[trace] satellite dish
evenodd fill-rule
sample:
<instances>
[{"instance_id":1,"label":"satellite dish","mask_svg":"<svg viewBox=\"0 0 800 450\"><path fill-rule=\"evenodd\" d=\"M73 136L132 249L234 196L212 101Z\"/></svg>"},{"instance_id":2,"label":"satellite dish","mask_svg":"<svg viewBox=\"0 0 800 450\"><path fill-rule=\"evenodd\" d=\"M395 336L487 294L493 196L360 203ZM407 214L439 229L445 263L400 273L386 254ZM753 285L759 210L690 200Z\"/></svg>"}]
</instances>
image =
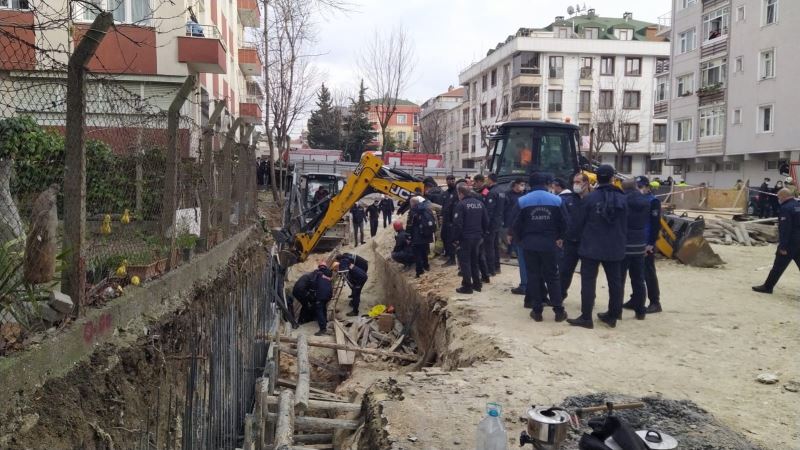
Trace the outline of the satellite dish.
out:
<instances>
[{"instance_id":1,"label":"satellite dish","mask_svg":"<svg viewBox=\"0 0 800 450\"><path fill-rule=\"evenodd\" d=\"M567 11L569 15L573 15L575 12L575 10L573 6L569 6L567 9Z\"/></svg>"}]
</instances>

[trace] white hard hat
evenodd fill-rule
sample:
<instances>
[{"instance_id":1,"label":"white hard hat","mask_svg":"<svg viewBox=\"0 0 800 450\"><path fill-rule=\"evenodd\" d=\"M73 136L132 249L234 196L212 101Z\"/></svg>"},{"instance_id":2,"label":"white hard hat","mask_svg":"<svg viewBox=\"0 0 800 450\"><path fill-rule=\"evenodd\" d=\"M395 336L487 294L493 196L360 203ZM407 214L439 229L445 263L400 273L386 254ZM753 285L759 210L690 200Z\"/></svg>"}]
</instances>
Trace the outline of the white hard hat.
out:
<instances>
[{"instance_id":1,"label":"white hard hat","mask_svg":"<svg viewBox=\"0 0 800 450\"><path fill-rule=\"evenodd\" d=\"M793 178L791 177L786 177L785 179L785 183L793 183Z\"/></svg>"}]
</instances>

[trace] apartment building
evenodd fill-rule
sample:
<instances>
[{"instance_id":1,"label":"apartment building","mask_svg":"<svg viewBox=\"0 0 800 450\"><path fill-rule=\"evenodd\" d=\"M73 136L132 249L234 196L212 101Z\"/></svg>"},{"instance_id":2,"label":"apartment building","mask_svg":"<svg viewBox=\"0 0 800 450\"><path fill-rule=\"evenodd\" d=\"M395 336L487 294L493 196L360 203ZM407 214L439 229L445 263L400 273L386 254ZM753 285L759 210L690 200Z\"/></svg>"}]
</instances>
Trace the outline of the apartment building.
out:
<instances>
[{"instance_id":1,"label":"apartment building","mask_svg":"<svg viewBox=\"0 0 800 450\"><path fill-rule=\"evenodd\" d=\"M421 151L427 153L442 154L444 167L453 168L461 167L460 157L461 111L465 89L449 86L447 91L429 99L421 105L420 118Z\"/></svg>"},{"instance_id":2,"label":"apartment building","mask_svg":"<svg viewBox=\"0 0 800 450\"><path fill-rule=\"evenodd\" d=\"M620 172L631 174L669 175L670 171L656 155L663 155L666 132L666 113L654 118L656 76L668 71L670 46L667 33L656 24L635 20L630 12L619 18L600 17L591 8L586 14L569 18L559 17L547 27L539 29L522 28L489 51L485 58L462 71L459 79L465 90L464 104L461 108L461 147L460 158L463 168L479 168L485 159L489 143L488 137L496 123L508 120L523 119L570 121L579 125L584 138L584 148L588 151L590 129L596 129L596 135L608 129L610 117L624 120L624 130L628 143ZM604 162L614 163L616 152L610 142L602 144L599 154Z\"/></svg>"},{"instance_id":3,"label":"apartment building","mask_svg":"<svg viewBox=\"0 0 800 450\"><path fill-rule=\"evenodd\" d=\"M196 155L199 138L199 128L209 117L214 100L224 101L223 125L229 124L237 117L248 123L262 122L263 93L259 81L263 71L260 53L246 38L249 28L261 26L261 15L256 0L200 0L187 7L185 3L162 0L98 0L81 4L64 0L0 0L0 85L6 94L0 105L0 118L27 113L44 125L60 128L64 126L66 89L65 72L67 60L97 15L97 11L86 6L94 3L99 8L113 12L115 24L102 41L88 67L96 76L90 78L87 88L87 130L92 138L106 140L117 152L128 152L142 143L165 146L163 111L167 110L178 89L189 74L197 75L197 82L181 113L189 119L181 121L181 151L185 156ZM49 23L65 23L64 28L44 25Z\"/></svg>"},{"instance_id":4,"label":"apartment building","mask_svg":"<svg viewBox=\"0 0 800 450\"><path fill-rule=\"evenodd\" d=\"M419 119L420 113L420 106L407 100L398 99L396 102L396 110L388 122L387 130L391 135L393 142L397 150L418 151L420 144ZM373 129L378 132L375 140L370 143L369 147L378 149L382 147L383 143L383 138L378 119L382 106L379 100L371 100L369 103L369 119L373 125Z\"/></svg>"},{"instance_id":5,"label":"apartment building","mask_svg":"<svg viewBox=\"0 0 800 450\"><path fill-rule=\"evenodd\" d=\"M800 161L800 143L793 120L797 117L793 110L800 100L800 95L796 87L800 65L793 47L798 36L797 27L800 22L800 2L785 0L673 0L672 94L669 102L670 138L667 154L669 164L673 164L691 185L702 182L719 187L731 186L739 179L748 180L755 186L768 176L775 182L780 176L779 167L784 163Z\"/></svg>"}]
</instances>

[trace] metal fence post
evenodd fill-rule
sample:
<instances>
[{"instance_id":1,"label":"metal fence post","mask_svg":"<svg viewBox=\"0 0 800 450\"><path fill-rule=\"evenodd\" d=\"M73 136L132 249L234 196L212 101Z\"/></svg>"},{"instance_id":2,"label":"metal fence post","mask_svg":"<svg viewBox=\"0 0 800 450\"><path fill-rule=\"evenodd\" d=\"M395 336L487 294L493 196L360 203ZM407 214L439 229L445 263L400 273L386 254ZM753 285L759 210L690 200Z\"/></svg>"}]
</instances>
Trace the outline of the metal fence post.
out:
<instances>
[{"instance_id":1,"label":"metal fence post","mask_svg":"<svg viewBox=\"0 0 800 450\"><path fill-rule=\"evenodd\" d=\"M232 153L235 142L235 135L242 123L241 118L236 118L227 133L225 143L222 150L222 166L221 171L219 201L220 199L219 218L218 224L222 227L224 238L230 237L230 222L231 206L232 184Z\"/></svg>"},{"instance_id":2,"label":"metal fence post","mask_svg":"<svg viewBox=\"0 0 800 450\"><path fill-rule=\"evenodd\" d=\"M225 105L223 100L217 100L214 105L214 109L208 123L203 130L202 179L204 183L201 198L201 218L200 236L205 242L205 250L207 251L211 246L209 241L210 235L210 230L213 224L211 214L214 209L212 205L214 201L215 183L213 141L215 130L219 123Z\"/></svg>"}]
</instances>

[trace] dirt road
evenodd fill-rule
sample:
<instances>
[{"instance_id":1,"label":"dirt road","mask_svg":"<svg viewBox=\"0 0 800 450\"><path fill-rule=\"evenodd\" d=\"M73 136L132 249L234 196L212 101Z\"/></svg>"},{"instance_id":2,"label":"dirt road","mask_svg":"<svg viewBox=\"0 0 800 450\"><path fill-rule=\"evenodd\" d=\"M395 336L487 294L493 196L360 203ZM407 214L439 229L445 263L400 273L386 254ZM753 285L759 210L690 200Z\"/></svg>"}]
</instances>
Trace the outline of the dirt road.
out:
<instances>
[{"instance_id":1,"label":"dirt road","mask_svg":"<svg viewBox=\"0 0 800 450\"><path fill-rule=\"evenodd\" d=\"M800 339L800 277L795 266L789 268L772 296L752 292L749 286L762 283L772 262L775 246L759 247L714 247L728 264L719 269L697 269L662 260L658 264L664 311L637 322L629 310L613 330L596 321L594 331L554 322L552 311L545 311L545 323L534 323L522 305L522 298L508 292L518 281L517 267L507 266L480 294L460 295L453 291L459 283L454 268L443 269L437 260L433 271L414 281L411 273L403 273L409 282L437 290L449 299L448 334L466 330L491 340L509 356L433 377L396 376L403 400L390 396L382 403L393 448L420 449L473 448L474 431L488 401L502 403L511 445L523 428L515 419L531 404L558 404L567 396L600 392L691 400L752 441L768 449L800 449L800 395L783 388L787 381L800 381L800 363L797 356ZM571 317L579 315L579 278L577 274L565 305ZM598 281L597 312L604 311L607 300L605 281ZM764 371L778 375L780 383L769 385L757 383L756 377ZM377 251L388 256L389 234L378 237ZM452 339L450 348L465 355L475 350Z\"/></svg>"}]
</instances>

